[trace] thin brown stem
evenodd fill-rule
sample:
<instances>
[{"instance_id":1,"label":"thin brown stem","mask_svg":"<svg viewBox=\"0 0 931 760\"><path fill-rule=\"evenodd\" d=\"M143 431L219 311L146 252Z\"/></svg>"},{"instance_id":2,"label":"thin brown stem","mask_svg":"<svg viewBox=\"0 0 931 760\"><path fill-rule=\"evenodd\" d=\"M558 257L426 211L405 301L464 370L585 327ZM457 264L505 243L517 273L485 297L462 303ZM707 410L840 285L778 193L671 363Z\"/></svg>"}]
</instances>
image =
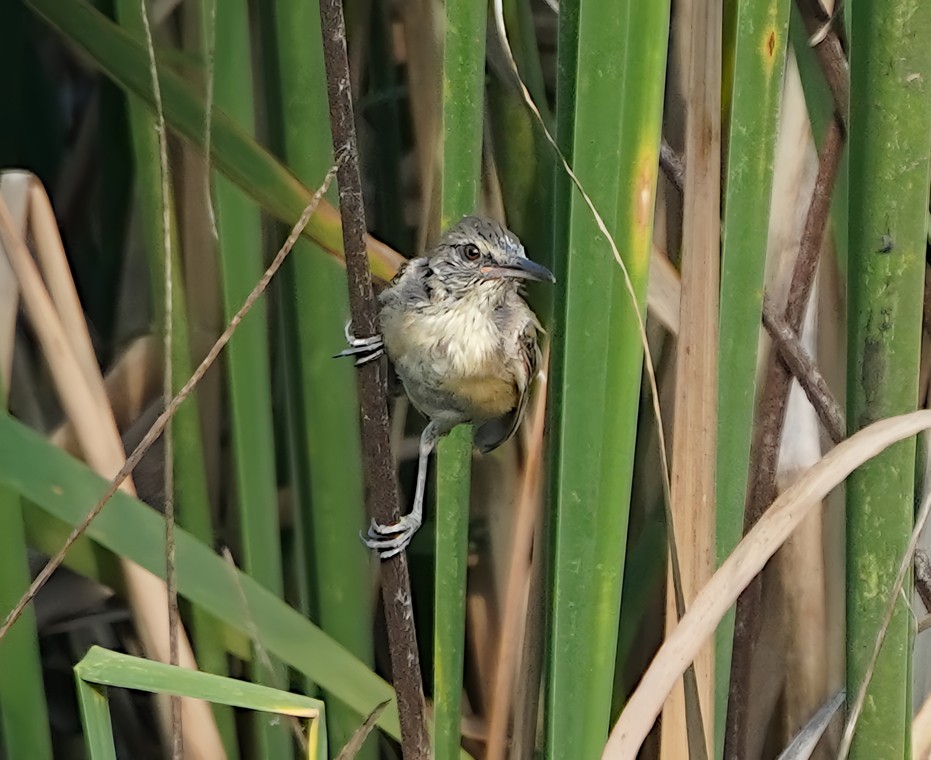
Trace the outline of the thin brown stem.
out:
<instances>
[{"instance_id":1,"label":"thin brown stem","mask_svg":"<svg viewBox=\"0 0 931 760\"><path fill-rule=\"evenodd\" d=\"M337 176L352 325L356 335L362 336L375 334L376 308L365 243L365 218L358 159L342 3L338 0L321 0L320 9L329 105L335 153L343 157ZM403 755L408 760L426 760L430 755L424 695L417 647L406 552L400 553L381 563L381 586L386 618L393 676L399 711ZM360 368L358 378L364 470L369 514L379 523L394 524L400 517L399 492L390 445L386 385L382 362L369 362Z\"/></svg>"},{"instance_id":2,"label":"thin brown stem","mask_svg":"<svg viewBox=\"0 0 931 760\"><path fill-rule=\"evenodd\" d=\"M834 118L830 123L821 153L817 177L803 232L792 278L784 318L785 323L796 336L800 331L810 296L830 209L830 201L844 145L844 132L838 120ZM751 449L750 481L745 516L745 532L752 528L776 497L776 469L785 420L785 412L792 376L786 365L774 354L769 363L759 405L757 434ZM752 696L752 649L759 635L762 618L762 577L758 576L741 595L737 605L725 745L725 758L745 756L750 727L748 707Z\"/></svg>"},{"instance_id":3,"label":"thin brown stem","mask_svg":"<svg viewBox=\"0 0 931 760\"><path fill-rule=\"evenodd\" d=\"M841 121L841 126L845 128L849 105L849 67L842 42L837 32L840 21L835 20L833 24L825 12L820 0L796 0L798 8L806 27L807 32L814 41L813 48L835 102L835 116Z\"/></svg>"},{"instance_id":4,"label":"thin brown stem","mask_svg":"<svg viewBox=\"0 0 931 760\"><path fill-rule=\"evenodd\" d=\"M173 354L173 291L170 199L167 135L151 27L145 0L140 0L140 14L148 59L155 109L155 124L159 150L160 193L164 262L164 379L163 396L166 407L172 396ZM169 664L177 666L179 662L179 633L180 625L175 556L175 516L173 444L172 425L169 418L164 433L164 503L166 562L166 581L168 613ZM171 725L171 757L175 760L183 758L182 708L180 696L172 695L170 699Z\"/></svg>"},{"instance_id":5,"label":"thin brown stem","mask_svg":"<svg viewBox=\"0 0 931 760\"><path fill-rule=\"evenodd\" d=\"M846 425L844 412L834 397L824 377L795 332L778 312L768 296L764 296L762 316L764 325L768 331L781 360L799 383L819 418L824 428L834 443L838 443L846 437Z\"/></svg>"}]
</instances>

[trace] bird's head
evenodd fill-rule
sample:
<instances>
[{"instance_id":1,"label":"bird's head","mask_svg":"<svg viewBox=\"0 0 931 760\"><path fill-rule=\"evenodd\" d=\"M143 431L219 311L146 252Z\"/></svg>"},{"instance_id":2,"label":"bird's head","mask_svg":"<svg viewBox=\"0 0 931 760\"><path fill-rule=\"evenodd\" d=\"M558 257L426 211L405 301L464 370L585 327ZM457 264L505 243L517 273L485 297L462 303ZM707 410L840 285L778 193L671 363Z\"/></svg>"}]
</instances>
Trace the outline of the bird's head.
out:
<instances>
[{"instance_id":1,"label":"bird's head","mask_svg":"<svg viewBox=\"0 0 931 760\"><path fill-rule=\"evenodd\" d=\"M483 217L465 217L445 232L429 255L429 266L432 271L434 283L441 285L449 296L458 297L473 293L492 294L516 290L524 280L555 282L555 278L547 268L528 259L523 246L515 235L496 221Z\"/></svg>"}]
</instances>

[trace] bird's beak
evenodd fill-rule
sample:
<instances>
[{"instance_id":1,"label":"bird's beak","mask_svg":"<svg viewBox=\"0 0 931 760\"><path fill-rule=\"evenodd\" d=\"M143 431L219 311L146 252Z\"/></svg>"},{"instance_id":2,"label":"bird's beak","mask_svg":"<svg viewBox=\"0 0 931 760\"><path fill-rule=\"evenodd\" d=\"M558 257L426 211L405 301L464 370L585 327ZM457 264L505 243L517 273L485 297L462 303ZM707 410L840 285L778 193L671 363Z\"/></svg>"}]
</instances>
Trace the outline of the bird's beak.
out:
<instances>
[{"instance_id":1,"label":"bird's beak","mask_svg":"<svg viewBox=\"0 0 931 760\"><path fill-rule=\"evenodd\" d=\"M555 283L555 277L547 268L527 258L519 258L505 266L484 266L480 268L480 272L487 279L513 278Z\"/></svg>"}]
</instances>

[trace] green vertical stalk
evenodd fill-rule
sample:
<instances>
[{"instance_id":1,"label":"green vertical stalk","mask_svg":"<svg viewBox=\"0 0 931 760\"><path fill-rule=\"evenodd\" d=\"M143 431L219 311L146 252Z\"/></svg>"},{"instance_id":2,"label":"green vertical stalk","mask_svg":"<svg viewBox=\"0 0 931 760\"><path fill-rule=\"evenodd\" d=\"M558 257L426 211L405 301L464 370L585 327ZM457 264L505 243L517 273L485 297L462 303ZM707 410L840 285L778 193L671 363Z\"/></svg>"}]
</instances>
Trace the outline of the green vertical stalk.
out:
<instances>
[{"instance_id":1,"label":"green vertical stalk","mask_svg":"<svg viewBox=\"0 0 931 760\"><path fill-rule=\"evenodd\" d=\"M127 105L136 187L141 214L141 231L147 253L156 329L163 335L165 325L164 298L165 247L163 230L161 176L158 141L154 117L139 98L129 95ZM209 546L214 542L199 413L196 392L178 410L172 422L173 436L176 512L178 523ZM182 278L180 240L172 204L169 216L171 253L173 257L172 276L172 393L176 393L193 373L185 288ZM200 668L210 673L225 674L227 669L227 657L222 645L219 623L198 608L191 608L188 625ZM234 718L229 707L214 705L213 709L228 758L237 757ZM115 10L118 20L128 29L141 33L142 25L139 3L134 0L117 0Z\"/></svg>"},{"instance_id":2,"label":"green vertical stalk","mask_svg":"<svg viewBox=\"0 0 931 760\"><path fill-rule=\"evenodd\" d=\"M280 296L289 317L284 325L284 348L291 371L287 380L290 413L292 474L296 509L305 551L305 573L312 603L312 617L322 629L370 667L373 663L373 651L368 551L358 538L365 522L359 426L346 423L357 415L356 387L352 362L332 360L333 352L344 342L343 327L349 311L344 269L313 244L300 240L283 268ZM320 16L316 2L280 0L273 5L274 19L270 18L274 77L279 96L270 113L285 162L308 187L317 187L331 165L332 151L321 45ZM332 747L344 746L361 720L357 713L330 699L327 726ZM359 758L374 758L378 748L371 741Z\"/></svg>"},{"instance_id":3,"label":"green vertical stalk","mask_svg":"<svg viewBox=\"0 0 931 760\"><path fill-rule=\"evenodd\" d=\"M557 279L550 389L551 426L550 495L551 577L544 729L547 757L599 758L608 732L618 630L642 362L642 348L635 310L620 269L584 201L561 169L557 169L555 266ZM615 238L629 272L640 313L644 313L656 183L669 18L669 2L643 3L629 0L607 5L590 0L563 1L560 7L557 83L557 137L561 148Z\"/></svg>"},{"instance_id":4,"label":"green vertical stalk","mask_svg":"<svg viewBox=\"0 0 931 760\"><path fill-rule=\"evenodd\" d=\"M461 700L463 681L467 543L472 441L472 426L462 425L439 444L437 456L436 517L436 566L434 651L435 757L439 759L458 757L460 744ZM465 215L475 212L479 200L484 86L486 3L472 0L447 0L443 64L442 123L443 155L440 228L445 229Z\"/></svg>"},{"instance_id":5,"label":"green vertical stalk","mask_svg":"<svg viewBox=\"0 0 931 760\"><path fill-rule=\"evenodd\" d=\"M775 151L788 33L789 0L750 0L737 4L733 86L731 101L722 237L722 260L720 314L718 433L716 460L717 520L717 557L720 564L742 537L756 386L756 368ZM723 750L734 621L731 611L719 627L716 643L715 745L719 758Z\"/></svg>"},{"instance_id":6,"label":"green vertical stalk","mask_svg":"<svg viewBox=\"0 0 931 760\"><path fill-rule=\"evenodd\" d=\"M52 760L52 751L34 609L31 604L0 645L0 731L6 756L12 758L34 758L38 760ZM16 603L30 582L26 552L26 542L20 497L6 485L0 487L0 610L4 616Z\"/></svg>"},{"instance_id":7,"label":"green vertical stalk","mask_svg":"<svg viewBox=\"0 0 931 760\"><path fill-rule=\"evenodd\" d=\"M874 420L916 409L923 291L931 143L931 47L917 30L931 29L931 4L917 0L856 0L850 7L849 217L848 424L852 433ZM911 440L892 447L850 475L847 488L847 693L855 693L865 676L888 594L913 526L915 442ZM910 757L910 681L911 619L907 594L901 595L875 667L850 754L853 758Z\"/></svg>"},{"instance_id":8,"label":"green vertical stalk","mask_svg":"<svg viewBox=\"0 0 931 760\"><path fill-rule=\"evenodd\" d=\"M226 360L232 431L234 479L240 521L242 560L246 572L279 597L284 593L277 504L277 484L273 430L266 303L260 300L245 318L227 347ZM259 211L253 202L227 178L216 175L214 185L225 320L231 319L264 271ZM253 74L250 52L249 15L246 1L224 0L216 4L214 92L217 105L250 135L254 130ZM264 716L256 716L258 751L260 757L282 758L291 756L291 740L283 725L275 726ZM282 689L286 682L281 664L268 658L262 641L256 641L252 677L255 682ZM203 4L203 30L210 30L209 1Z\"/></svg>"},{"instance_id":9,"label":"green vertical stalk","mask_svg":"<svg viewBox=\"0 0 931 760\"><path fill-rule=\"evenodd\" d=\"M77 696L84 730L85 747L89 760L117 760L113 736L113 730L106 693L107 687L86 683L76 671L75 675Z\"/></svg>"},{"instance_id":10,"label":"green vertical stalk","mask_svg":"<svg viewBox=\"0 0 931 760\"><path fill-rule=\"evenodd\" d=\"M34 606L29 605L18 622L0 644L0 735L5 755L10 758L27 757L39 760L52 760L52 748ZM20 496L6 485L0 485L0 615L5 616L15 605L30 582L23 508ZM11 366L13 350L10 344L8 356L0 358L0 415L7 416L8 380L4 370ZM0 278L13 278L12 271L5 259L0 266ZM16 311L7 314L15 324Z\"/></svg>"}]
</instances>

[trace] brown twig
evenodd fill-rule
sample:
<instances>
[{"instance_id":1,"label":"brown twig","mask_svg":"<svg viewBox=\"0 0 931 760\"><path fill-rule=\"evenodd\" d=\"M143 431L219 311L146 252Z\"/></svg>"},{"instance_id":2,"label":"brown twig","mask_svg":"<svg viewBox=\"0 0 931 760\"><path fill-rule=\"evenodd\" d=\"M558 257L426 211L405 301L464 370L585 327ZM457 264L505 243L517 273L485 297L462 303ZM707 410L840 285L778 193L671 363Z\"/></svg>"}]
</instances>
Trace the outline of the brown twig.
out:
<instances>
[{"instance_id":1,"label":"brown twig","mask_svg":"<svg viewBox=\"0 0 931 760\"><path fill-rule=\"evenodd\" d=\"M352 325L357 336L375 334L376 309L365 243L365 225L363 197L359 172L343 12L341 0L321 0L320 9L328 96L335 153L343 157L337 176ZM381 563L381 586L387 625L392 671L399 711L403 755L408 760L426 760L431 754L426 722L425 703L417 648L406 552L400 553ZM369 362L360 368L358 378L364 469L369 513L377 522L390 524L400 519L399 493L391 451L384 370L381 362Z\"/></svg>"},{"instance_id":2,"label":"brown twig","mask_svg":"<svg viewBox=\"0 0 931 760\"><path fill-rule=\"evenodd\" d=\"M825 379L795 332L778 312L768 295L764 295L762 315L763 323L771 337L781 360L799 383L829 436L836 445L846 436L846 425L844 412L834 397Z\"/></svg>"},{"instance_id":3,"label":"brown twig","mask_svg":"<svg viewBox=\"0 0 931 760\"><path fill-rule=\"evenodd\" d=\"M800 332L805 312L808 305L829 212L831 198L844 143L843 129L837 119L833 119L828 128L820 158L818 173L802 236L791 283L784 318L785 323L796 335ZM758 431L751 449L750 481L745 516L745 532L753 526L776 497L776 469L785 420L785 411L792 375L784 363L776 359L775 353L769 364L759 404ZM742 594L737 605L724 757L740 757L744 755L749 729L749 704L752 693L751 652L758 637L762 618L762 578L757 576Z\"/></svg>"},{"instance_id":4,"label":"brown twig","mask_svg":"<svg viewBox=\"0 0 931 760\"><path fill-rule=\"evenodd\" d=\"M813 48L833 97L835 105L835 117L840 120L841 126L845 128L849 104L849 67L842 43L836 29L836 25L825 12L820 0L796 0L801 15L808 33L813 42Z\"/></svg>"},{"instance_id":5,"label":"brown twig","mask_svg":"<svg viewBox=\"0 0 931 760\"><path fill-rule=\"evenodd\" d=\"M336 165L331 168L321 186L315 193L283 245L268 268L195 371L159 416L110 482L104 493L78 526L72 530L62 547L46 564L0 626L0 643L28 605L62 563L69 550L82 535L159 437L181 404L193 391L229 341L243 319L263 293L293 247L336 174L339 158ZM8 245L12 245L11 241L4 241Z\"/></svg>"}]
</instances>

